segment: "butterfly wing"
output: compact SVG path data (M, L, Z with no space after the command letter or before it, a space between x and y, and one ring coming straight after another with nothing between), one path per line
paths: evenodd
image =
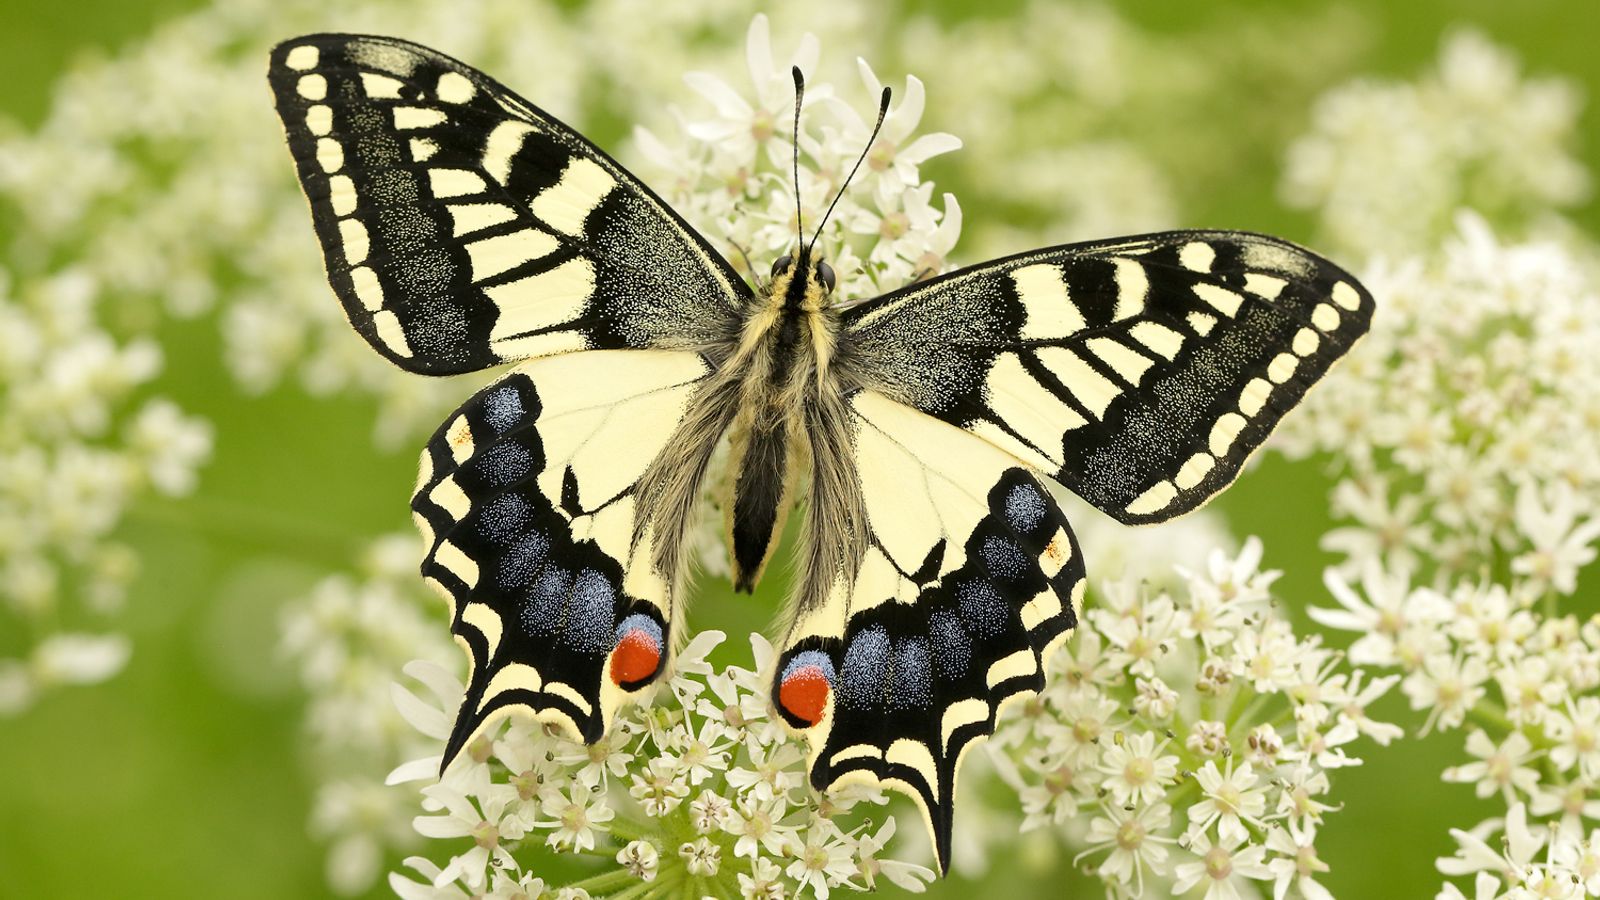
M790 726L808 736L811 782L819 791L855 781L875 782L911 795L926 816L942 870L948 867L956 776L963 754L975 741L990 735L1003 704L1043 689L1044 662L1075 627L1085 583L1082 558L1067 522L1035 475L1004 450L874 391L861 391L847 401L837 455L821 443L815 456L808 543L814 549L845 542L818 508L855 510L863 521L859 556L838 575L801 584L801 601L776 668L772 702Z
M447 765L479 732L513 710L562 727L572 738L592 742L603 736L617 707L660 675L671 651L677 564L660 565L662 544L681 541L681 519L656 532L660 520L643 515L640 485L650 467L665 464L679 424L712 368L700 355L675 351L599 351L530 360L478 393L442 425L424 449L412 509L429 548L422 568L424 576L451 604L451 630L470 658L469 686L444 758Z
M1052 248L966 269L879 298L847 312L847 340L861 381L994 444L1053 477L1103 511L1126 523L1157 522L1193 510L1228 484L1285 413L1367 331L1373 299L1355 279L1327 260L1276 238L1240 232L1182 231Z
M723 258L644 185L580 135L475 69L425 47L385 37L312 35L285 42L272 52L269 78L325 256L329 279L352 325L378 352L407 370L433 375L470 371L517 359L583 349L635 348L702 349L724 333L748 289Z

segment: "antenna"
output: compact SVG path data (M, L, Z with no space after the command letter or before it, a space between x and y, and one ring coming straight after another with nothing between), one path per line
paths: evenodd
M798 140L800 132L800 121L801 109L804 93L804 77L800 68L796 65L791 68L796 91L795 102L794 127L792 136L793 156L793 173L796 204L797 254L803 245L802 204L798 171Z
M882 91L876 123L860 156L841 186L818 226L810 245L805 250L808 258L811 250L820 236L820 232L870 150L885 120L891 98L891 89L886 85Z

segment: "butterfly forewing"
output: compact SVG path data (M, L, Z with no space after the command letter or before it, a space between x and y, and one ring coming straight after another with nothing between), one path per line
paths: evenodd
M1281 418L1367 329L1373 308L1371 296L1339 267L1286 241L1242 232L1193 231L1168 233L1061 247L984 264L885 296L848 312L848 331L862 379L922 410L984 438L1058 480L1111 516L1132 523L1160 521L1195 509L1229 483Z
M274 50L269 77L323 249L329 278L352 324L380 353L404 368L433 375L469 371L516 359L585 349L705 347L727 332L734 310L749 291L727 263L655 195L586 139L476 70L428 48L389 38L323 34L289 41Z

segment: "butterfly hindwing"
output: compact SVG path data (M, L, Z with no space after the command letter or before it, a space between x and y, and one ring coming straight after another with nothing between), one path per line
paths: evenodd
M892 293L847 312L847 329L863 380L922 410L983 437L1054 478L1121 522L1158 522L1196 508L1229 483L1278 421L1367 329L1373 308L1372 297L1343 269L1289 242L1244 232L1192 230L1065 246L983 264Z
M407 370L433 374L462 373L521 358L585 349L703 347L729 329L732 315L749 290L728 264L651 191L583 137L480 72L433 50L392 38L315 34L286 42L273 50L269 78L320 239L331 283L355 329L380 353Z
M480 730L514 709L563 728L573 739L599 740L619 705L663 671L672 648L676 579L658 568L653 550L661 538L638 515L638 485L662 451L711 368L699 355L672 351L598 351L528 361L472 398L441 426L424 450L412 509L428 546L422 573L451 603L452 631L470 656L469 686L444 758L447 765Z
M801 604L774 674L773 701L780 714L811 742L811 782L819 791L858 780L878 783L911 795L925 813L942 868L948 869L954 797L960 760L972 743L991 734L1003 704L1043 689L1045 661L1075 627L1085 582L1082 558L1065 518L1032 472L995 446L875 392L862 391L848 401L851 437L848 461L867 520L863 553L852 575L815 588ZM835 540L812 514L810 541Z

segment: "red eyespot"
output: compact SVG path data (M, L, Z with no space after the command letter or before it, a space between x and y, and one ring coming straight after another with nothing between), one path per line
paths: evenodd
M611 658L611 679L618 685L635 683L647 678L656 672L661 660L661 646L659 640L643 629L636 628L626 632L618 642Z
M791 716L813 727L821 720L829 694L830 686L828 679L822 668L816 665L795 666L784 677L779 688L779 701L785 711Z

